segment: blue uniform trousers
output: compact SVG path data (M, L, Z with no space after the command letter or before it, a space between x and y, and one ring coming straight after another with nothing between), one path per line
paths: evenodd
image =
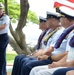
M29 62L25 63L24 62L21 68L21 74L19 75L29 75L30 72L33 67L43 65L51 64L53 61L54 60L49 59L45 60L38 60L40 61L36 60L30 60Z
M66 75L66 72L72 70L74 70L74 68L61 68L63 69L59 69L55 71L52 75Z
M23 65L24 62L25 64L31 60L36 60L36 58L32 58L29 56L22 54L23 55L19 55L15 57L14 63L12 71L12 75L20 75L22 65Z
M7 33L0 35L0 75L6 75L6 48L7 46L9 41L9 37L8 37Z
M21 60L27 56L23 54L16 56L14 62L13 68L12 71L12 75L19 75L16 73L18 73L20 65Z

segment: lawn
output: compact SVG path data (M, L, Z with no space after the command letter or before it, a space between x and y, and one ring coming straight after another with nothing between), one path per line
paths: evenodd
M10 53L6 53L6 57L7 63L13 63L14 61L14 59L17 54Z

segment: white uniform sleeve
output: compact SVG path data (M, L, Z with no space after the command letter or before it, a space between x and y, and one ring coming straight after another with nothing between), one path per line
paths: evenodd
M5 14L2 24L4 24L9 25L10 23L10 18L6 15Z
M70 49L69 41L67 41L66 50L67 51L71 50Z

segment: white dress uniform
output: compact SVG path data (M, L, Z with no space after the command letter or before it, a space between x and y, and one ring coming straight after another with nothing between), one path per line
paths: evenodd
M0 35L3 34L8 33L8 29L10 24L10 20L9 16L5 15L1 18L0 19L0 25L5 24L6 24L6 27L4 29L0 30Z
M66 67L60 67L52 68L48 69L48 65L43 65L45 66L41 66L35 67L31 70L30 75L52 75L55 70L62 68L68 68ZM73 48L69 46L69 42L71 38L74 34L74 32L72 31L71 31L68 36L67 40L67 44L66 49L68 52L68 56L66 61L68 62L72 60L74 60L74 48Z
M54 47L54 46L60 35L61 35L65 28L61 27L59 30L50 37L47 43L47 45L45 45L43 39L42 42L42 48L46 51L50 46L53 47ZM59 53L66 51L65 50L65 46L62 46L63 50L62 52L62 49L60 50L61 52ZM45 38L50 31L49 29L48 31L44 37ZM65 43L66 45L66 42ZM57 53L58 55L58 52Z

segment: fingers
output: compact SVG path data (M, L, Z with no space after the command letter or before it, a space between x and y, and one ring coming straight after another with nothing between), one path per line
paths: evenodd
M41 56L38 56L38 60L41 60Z

